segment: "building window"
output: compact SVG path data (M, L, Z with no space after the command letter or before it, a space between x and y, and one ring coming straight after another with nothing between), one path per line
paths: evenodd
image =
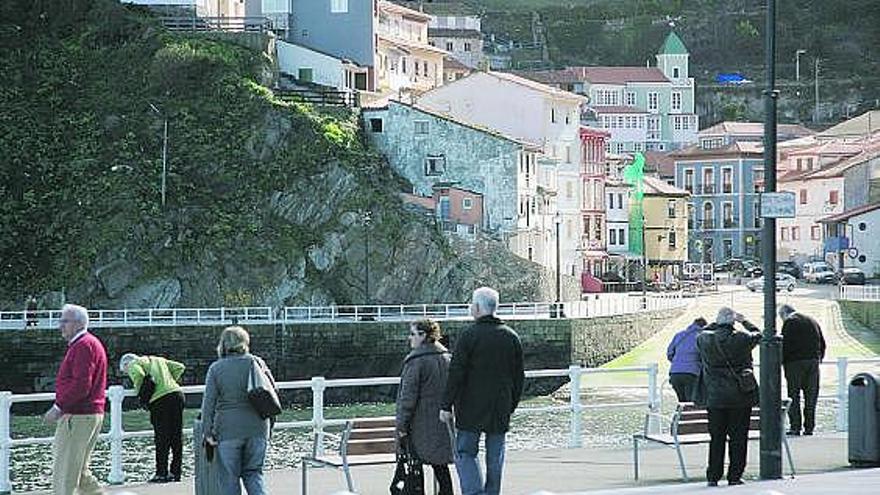
M794 226L792 227L791 228L791 237L793 241L801 240L800 239L800 231L799 227L795 226Z
M723 242L723 249L724 257L725 259L729 259L733 255L732 251L733 243L732 239L724 239Z
M566 198L568 199L572 199L573 197L573 185L572 181L565 181Z
M370 124L370 128L371 132L378 133L383 133L383 119L379 118L370 118L369 120Z
M657 92L648 92L648 111L653 112L657 112L659 108L659 96Z
M710 168L705 168L703 171L703 194L715 194L714 179L714 169Z
M615 229L609 229L609 245L617 245L617 230Z
M703 229L714 229L714 205L710 202L705 202L703 208Z
M688 218L687 216L688 224L688 229L691 230L694 228L694 215L695 217L694 207L692 203L688 203L687 206L687 212Z
M625 230L624 228L620 228L619 230L618 228L618 245L624 246L627 244Z
M556 115L555 108L553 107L551 107L551 112L550 119L551 123L556 123ZM554 155L555 157L555 152Z
M565 161L566 163L570 163L572 162L571 157L571 146L566 144L565 149Z
M753 169L753 178L754 192L758 193L763 192L764 188L764 179L765 177L763 169Z
M462 201L462 209L465 210L471 210L473 206L473 199L471 198L463 198Z
M401 60L401 72L404 74L408 73L407 72L407 60L404 56Z
M681 112L682 102L682 96L681 92L671 92L671 112Z
M756 201L753 204L753 224L754 228L762 228L762 219L760 209L760 202Z
M733 209L733 204L728 202L724 202L722 208L723 228L734 228Z
M415 135L428 135L429 131L429 121L414 121L415 131Z
M811 227L811 240L821 240L821 234L820 227L815 225Z
M672 229L668 231L668 246L670 250L674 250L676 247L677 240L676 235L676 231Z
M799 200L800 204L804 205L807 204L807 190L805 189L800 189L799 192Z
M831 190L833 191L829 191L829 197L828 201L830 205L837 205L839 202L839 191L837 190Z
M722 169L722 193L732 193L732 169L728 167Z
M447 41L445 47L446 45L446 51L453 51L453 42L449 41Z
M464 51L466 52L470 52L471 50L471 43L469 42L464 42Z
M626 105L629 106L636 106L636 93L634 92L626 92L625 99Z
M782 227L781 230L781 240L783 241L787 241L790 239L789 236L789 228L787 227Z
M694 169L686 169L684 172L684 187L689 193L694 194Z
M443 174L445 170L446 162L445 155L440 154L438 155L429 155L426 157L425 168L425 176L438 176Z
M667 217L670 218L676 218L676 201L671 199L667 201Z
M348 13L349 9L348 8L348 0L331 0L330 2L331 8L331 13Z
M677 67L673 67L673 79L679 79L680 77L680 68L676 66Z

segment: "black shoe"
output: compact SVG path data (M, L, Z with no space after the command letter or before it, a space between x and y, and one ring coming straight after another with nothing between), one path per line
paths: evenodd
M170 481L170 478L166 475L159 475L157 474L147 482L157 484L166 483Z
M718 481L708 481L707 484L708 487L717 487L718 485Z
M728 482L728 486L744 485L745 483L741 479L739 480L731 480Z
M788 430L786 433L787 436L800 436L801 434L800 430L795 430L791 429L793 430Z
M803 435L806 436L811 436L813 435L813 431L811 430L804 430Z
M173 475L169 476L168 481L171 482L180 482L181 480L181 475L177 474L178 475Z

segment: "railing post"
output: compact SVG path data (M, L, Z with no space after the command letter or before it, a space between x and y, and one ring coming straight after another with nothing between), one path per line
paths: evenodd
M8 391L2 391L0 394L0 494L10 494L12 490L10 479L11 438L10 434L11 416L11 399L12 393Z
M120 385L114 385L109 387L108 394L111 406L110 411L111 416L110 421L110 441L111 469L108 481L111 484L122 484L124 481L124 476L122 463L123 439L123 430L122 403L124 399L124 388Z
M837 364L838 381L837 382L838 407L837 412L837 431L843 432L848 430L848 387L847 366L848 368L847 356L838 357Z
M313 433L316 435L317 455L324 455L324 413L323 409L324 401L324 391L326 387L324 377L313 377L311 381L311 386L313 397Z
M578 365L570 365L569 369L570 385L570 402L571 406L570 435L569 448L577 448L582 446L582 420L581 416L582 412L582 407L580 394L581 386L582 368Z
M651 413L658 413L660 409L658 381L658 377L659 367L657 363L652 363L648 365L648 389L649 409ZM659 420L655 415L651 415L649 422L649 432L654 433L659 433Z

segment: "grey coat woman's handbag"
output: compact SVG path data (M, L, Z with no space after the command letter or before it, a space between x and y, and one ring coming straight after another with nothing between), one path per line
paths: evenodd
M271 418L280 414L282 409L275 386L274 382L268 372L257 358L253 357L251 364L251 368L248 381L248 400L262 419Z

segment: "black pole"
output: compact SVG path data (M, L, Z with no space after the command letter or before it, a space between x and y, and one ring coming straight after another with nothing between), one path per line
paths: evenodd
M369 244L369 228L371 220L371 211L364 212L363 220L365 249L365 286L364 290L365 294L365 304L370 305L370 294L369 271L369 257L370 253Z
M761 423L760 450L760 479L780 479L782 475L781 375L780 371L781 353L781 340L776 333L776 294L775 271L776 259L775 218L764 218L762 235L764 287L764 331L760 349L760 419ZM768 0L765 38L766 42L766 61L767 79L765 92L764 155L766 193L772 193L776 191L777 92L775 88L775 65L776 43L775 37L776 17L776 7L775 0Z
M642 257L642 288L641 305L643 310L647 308L647 295L646 293L648 281L648 277L647 272L648 264L646 240L646 221L643 206L643 198L639 205L639 208L642 221L641 235Z
M557 218L555 218L556 251L556 294L555 298L557 314L559 310L559 304L561 300L561 266L560 243L560 230L561 218L557 212Z

